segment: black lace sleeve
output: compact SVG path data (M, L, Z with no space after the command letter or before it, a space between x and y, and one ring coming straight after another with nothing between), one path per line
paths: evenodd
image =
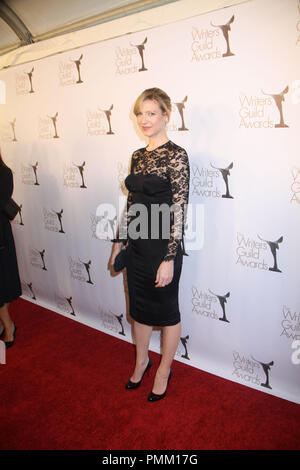
M173 206L171 226L170 235L170 239L168 243L167 252L164 258L164 261L169 261L175 258L179 245L183 237L184 232L185 216L189 194L189 184L190 172L187 152L179 146L170 157L168 168L168 175L171 186L172 194L172 202Z
M13 179L12 172L9 168L5 167L5 168L0 169L0 210L3 210L6 206L10 199L13 192Z

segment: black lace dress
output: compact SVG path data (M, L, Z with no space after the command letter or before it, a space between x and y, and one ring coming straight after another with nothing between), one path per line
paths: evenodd
M4 212L4 208L9 201L13 191L13 178L11 170L5 166L0 166L0 308L6 303L11 302L21 295L21 289L14 241L10 222Z
M174 325L180 322L180 312L178 302L178 293L179 281L181 273L183 252L181 243L183 238L184 216L189 193L189 163L186 151L171 141L169 141L152 151L148 151L144 148L138 150L133 153L130 172L125 181L128 191L127 212L121 224L120 231L124 230L125 224L128 231L129 259L127 270L127 279L130 303L130 313L133 319L140 323L155 326L167 326ZM162 261L174 260L174 275L171 283L164 287L155 287L155 282L157 270Z

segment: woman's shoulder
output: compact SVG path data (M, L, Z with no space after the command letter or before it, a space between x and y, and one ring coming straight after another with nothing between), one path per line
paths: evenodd
M180 155L187 156L187 153L185 149L172 141L169 141L168 144L168 146L171 152L175 155Z
M3 178L7 177L6 178L12 177L12 172L10 168L5 165L4 165L0 167L0 174Z

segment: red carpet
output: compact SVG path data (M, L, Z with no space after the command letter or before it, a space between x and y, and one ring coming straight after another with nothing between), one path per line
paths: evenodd
M100 332L19 298L11 307L12 318L18 326L15 345L7 351L6 364L0 366L1 387L0 392L0 449L9 450L203 450L300 450L300 406L287 401L214 376L177 361L173 363L173 376L169 384L167 398L157 403L147 403L147 396L151 388L159 355L150 352L154 365L138 390L128 391L123 388L131 373L134 359L134 347L128 343Z

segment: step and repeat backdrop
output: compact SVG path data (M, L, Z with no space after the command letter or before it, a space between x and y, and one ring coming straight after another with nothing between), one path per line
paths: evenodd
M24 298L125 341L133 342L126 286L126 273L113 274L108 266L113 239L126 199L124 180L127 175L132 152L146 144L136 125L132 110L135 99L147 87L161 87L172 99L172 112L168 132L169 138L187 150L191 167L190 194L185 241L186 252L180 288L180 302L182 318L182 335L175 359L199 369L199 381L203 370L267 393L300 403L300 291L299 278L300 166L299 143L300 117L300 3L296 0L254 0L245 3L167 25L116 38L0 71L0 78L6 89L6 103L1 105L0 134L2 156L14 172L14 198L22 208L12 224L16 245ZM154 351L160 352L161 332L154 331L150 347Z

